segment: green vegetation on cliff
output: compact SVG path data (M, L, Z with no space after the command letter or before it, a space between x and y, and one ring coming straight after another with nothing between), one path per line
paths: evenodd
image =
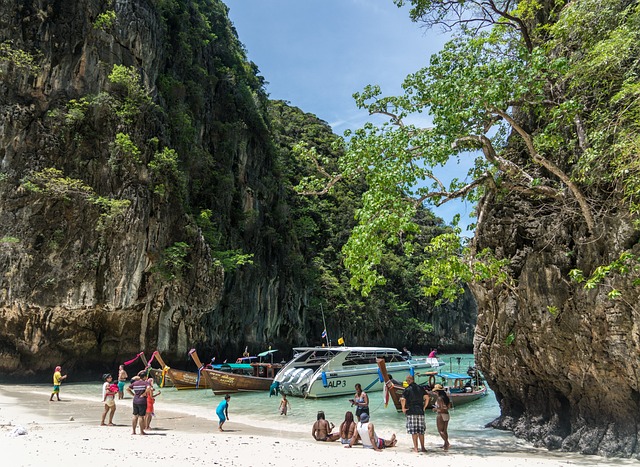
M334 173L343 150L341 139L332 133L329 126L315 117L285 103L277 101L272 103L270 116L279 151L279 163L282 171L293 230L298 245L300 257L291 259L305 275L305 280L312 289L313 300L310 304L310 315L317 340L322 330L322 312L324 312L334 343L337 337L344 336L353 344L352 336L362 343L367 340L401 345L425 346L434 341L430 320L435 304L422 296L418 266L425 256L419 254L410 259L401 257L399 250L382 252L378 271L387 278L386 284L365 297L352 287L351 277L344 264L342 250L357 223L356 214L362 205L361 198L367 187L363 178L342 182L335 185L328 195L300 196L297 189L301 181L310 179L317 174L318 165L315 160L304 156L309 150L322 155L322 169ZM416 225L415 244L426 245L430 239L448 230L433 214L425 210L419 210L414 218ZM306 151L296 150L303 141Z
M494 202L515 193L538 204L541 208L583 226L585 241L606 235L606 219L613 215L638 220L640 169L638 162L639 69L638 6L635 2L603 2L588 0L568 2L473 2L413 0L396 0L397 5L410 4L412 18L426 24L459 27L458 34L433 58L428 66L405 78L404 95L385 97L377 86L369 86L355 96L359 106L374 114L391 116L381 127L369 124L349 135L348 147L340 161L339 177L365 179L368 187L358 214L359 223L345 246L346 263L356 283L366 294L385 279L376 267L384 250L401 246L409 255L416 249L407 233L415 231L415 211L424 202L439 205L455 197L478 203L476 212L479 226ZM440 254L439 261L427 260L423 269L427 282L425 292L452 299L459 291L461 283L490 281L495 285L513 286L509 268L510 260L489 249L478 250L476 244L465 245L458 236L448 234L435 238L430 250ZM474 166L445 187L433 171L452 159L475 158ZM429 113L434 124L426 129L404 122L415 113ZM589 274L599 265L575 265ZM619 259L607 254L600 259L605 263ZM637 266L631 265L625 271L637 275ZM486 6L478 11L472 6L477 3Z

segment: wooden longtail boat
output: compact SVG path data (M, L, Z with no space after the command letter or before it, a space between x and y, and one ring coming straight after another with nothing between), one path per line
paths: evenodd
M470 375L442 372L434 372L428 376L430 383L421 385L428 393L430 397L428 408L432 408L435 401L436 395L431 390L434 384L442 384L446 391L454 407L456 407L479 399L487 395L487 387L476 372L476 379ZM398 412L402 412L402 408L400 398L404 390L404 385L400 382L392 380L387 371L384 359L377 359L377 362L385 383L384 393L386 402L390 399Z
M155 357L169 376L175 388L179 390L188 389L206 389L210 388L206 378L202 377L202 375L197 372L193 372L175 369L167 366L158 351L154 352Z
M275 375L282 365L278 363L274 364L261 362L246 364L241 363L213 365L204 366L200 360L194 348L189 353L196 364L200 369L209 386L216 395L244 391L268 391L274 379Z

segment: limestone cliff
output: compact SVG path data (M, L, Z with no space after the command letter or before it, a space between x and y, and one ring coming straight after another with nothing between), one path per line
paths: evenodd
M276 335L285 320L290 334L300 327L298 309L304 300L304 289L293 287L264 236L268 224L263 217L275 199L266 186L271 162L260 106L266 99L227 19L225 6L218 2L184 3L137 1L20 2L4 0L0 4L0 39L10 52L1 63L0 124L1 187L0 196L1 253L0 358L3 371L38 372L58 362L85 368L111 364L142 350L158 348L182 357L194 343L213 341L228 343L230 335L264 342ZM243 228L243 243L256 258L254 266L225 285L223 270L203 234L227 235L240 224ZM193 206L211 210L221 220L206 233L194 214ZM34 57L35 69L19 66L14 51L24 51ZM235 296L237 305L221 304L222 296ZM296 308L294 314L276 313L282 306ZM206 194L214 199L203 199L204 184L215 184ZM215 26L216 35L206 28L202 24Z
M557 145L545 153L579 186L572 195L552 199L525 195L515 190L488 190L479 208L484 220L478 224L475 241L477 252L488 247L500 258L508 258L511 281L507 286L489 282L472 284L479 311L475 339L476 359L500 402L501 415L491 426L513 430L517 435L549 448L593 454L640 458L640 359L638 258L640 253L637 200L637 144L627 150L627 142L637 141L637 96L620 108L627 86L638 87L638 41L624 37L625 30L637 35L639 20L637 2L601 2L585 0L568 3L556 11L557 2L542 2L549 9L540 11L539 19L552 34L541 39L554 45L544 49L550 62L561 55L567 67L554 84L544 88L550 99L576 104L576 118L564 123L545 109L536 114L528 109L515 113L517 118L540 146L547 130L557 124L562 133ZM526 153L515 132L508 145L510 159L523 166L526 159L517 157ZM537 167L533 173L548 186L558 186L558 179L546 169ZM601 63L616 57L616 73L602 73ZM578 208L579 193L584 193L587 208ZM604 48L619 40L630 48Z
M64 364L69 371L108 369L142 351L161 350L169 363L185 364L188 349L197 346L208 354L230 358L249 344L255 353L270 345L283 348L314 342L321 330L317 295L313 304L311 290L321 290L317 274L308 272L319 249L331 247L303 245L312 242L299 234L291 214L296 204L283 181L288 162L278 158L292 146L277 148L268 114L269 102L256 66L249 62L228 18L226 6L218 0L133 0L55 2L0 0L0 327L0 369L3 375L48 375L55 364ZM475 307L471 304L455 318L434 312L435 333L425 345L470 348ZM409 345L401 328L391 331L379 319L374 333L361 321L347 320L337 307L329 324L341 324L351 343ZM380 298L357 302L382 314L388 303ZM431 308L414 300L416 317L430 319ZM313 241L319 245L331 230L326 226ZM336 305L345 298L335 293Z

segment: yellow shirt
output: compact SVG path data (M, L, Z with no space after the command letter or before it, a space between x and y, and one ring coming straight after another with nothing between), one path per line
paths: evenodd
M58 371L56 371L53 376L53 384L54 386L58 386L60 385L62 380L62 376L60 372Z

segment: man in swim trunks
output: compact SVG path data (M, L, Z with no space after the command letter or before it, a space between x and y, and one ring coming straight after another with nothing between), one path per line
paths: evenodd
M128 376L127 372L125 370L124 364L119 366L118 379L118 398L123 400L124 396L124 390Z
M132 434L136 435L136 425L139 424L141 435L146 435L145 428L145 420L147 404L147 395L150 388L147 381L148 376L145 370L143 370L138 373L138 377L129 385L127 389L133 396L133 407L132 430Z

